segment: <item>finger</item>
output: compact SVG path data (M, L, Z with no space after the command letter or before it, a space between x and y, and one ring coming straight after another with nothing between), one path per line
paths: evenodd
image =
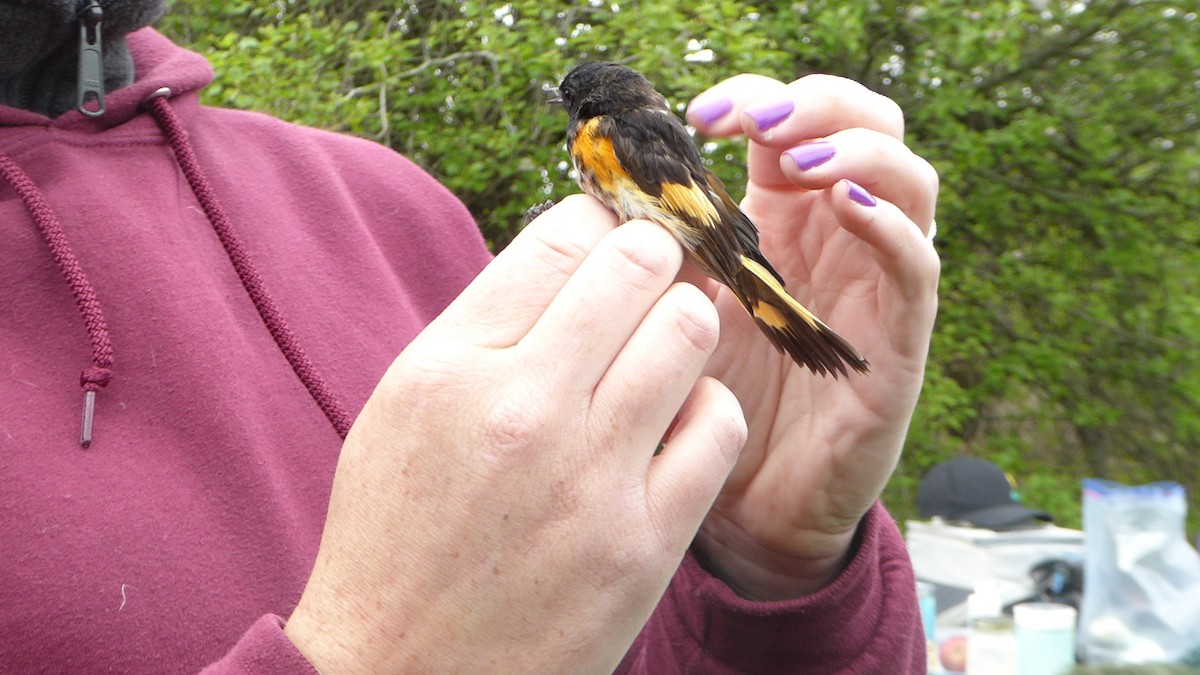
M593 428L615 435L615 447L630 448L640 457L647 458L646 448L653 448L686 399L719 339L719 321L713 303L697 288L688 284L675 284L659 299L630 337L595 388L590 418Z
M665 442L662 452L652 459L647 478L647 506L663 540L667 542L675 542L681 554L711 507L736 462L747 436L747 427L741 408L733 394L720 382L706 377L698 381L680 411L672 434Z
M565 284L521 342L521 347L550 361L546 373L551 376L566 377L582 390L592 390L650 310L671 284L682 263L682 248L666 230L650 221L634 220L617 227L602 239Z
M846 179L835 185L831 193L832 205L842 227L866 243L885 275L893 280L900 293L910 302L928 298L935 302L940 263L931 241L922 230L895 205L875 197L863 188ZM906 303L895 303L899 308Z
M819 140L802 143L787 149L776 158L784 179L794 185L811 190L827 189L844 177L865 188L873 195L887 200L896 205L926 232L933 220L938 188L938 174L929 163L914 153L901 140L863 127L841 131Z
M772 98L783 96L786 85L778 80L757 74L740 74L721 82L695 97L687 107L686 118L703 136L724 137L745 134L741 121L741 115L746 106L761 98Z
M439 325L452 324L455 336L480 346L500 348L512 346L525 336L597 243L617 225L616 216L597 201L585 195L573 195L564 199L534 220L499 254L437 319Z
M904 124L902 111L893 101L849 79L824 74L810 75L787 84L763 76L744 74L727 79L696 97L689 106L687 118L703 135L724 136L744 134L758 143L780 147L796 144L804 140L826 136L843 129L858 127L873 129L897 138L903 138Z

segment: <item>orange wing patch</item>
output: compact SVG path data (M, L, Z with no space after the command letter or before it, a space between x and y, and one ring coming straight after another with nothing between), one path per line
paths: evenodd
M674 183L665 183L661 185L662 194L660 201L663 206L672 212L690 221L704 224L709 227L715 226L719 220L719 215L714 205L703 191L693 182L686 186Z
M788 325L787 319L781 311L764 301L759 300L751 309L753 316L763 321L769 325L781 331L785 330Z

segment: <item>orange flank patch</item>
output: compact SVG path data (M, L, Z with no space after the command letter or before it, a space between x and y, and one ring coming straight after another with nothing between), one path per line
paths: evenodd
M700 188L694 183L690 183L686 186L674 183L663 183L660 201L665 208L691 222L700 223L710 227L714 226L719 220L719 215L714 205Z
M572 149L576 166L587 168L591 175L590 177L601 190L612 191L614 186L614 173L620 166L615 154L611 139L597 135L596 131L601 118L593 118L584 123L579 129Z

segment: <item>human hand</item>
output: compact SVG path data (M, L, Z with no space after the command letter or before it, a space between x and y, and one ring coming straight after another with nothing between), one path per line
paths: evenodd
M692 286L673 282L682 260L681 249L663 229L643 220L616 226L614 215L588 197L567 198L527 227L395 361L358 417L342 450L318 558L300 603L284 628L291 641L322 672L600 672L614 669L658 601L736 458L747 431L737 401L719 382L699 376L718 339L717 315L710 301ZM671 426L660 455L653 452Z
M712 296L721 316L721 341L706 373L729 385L740 401L750 430L746 448L697 538L698 551L709 567L741 594L752 599L781 599L813 592L832 582L847 561L858 522L877 498L894 468L919 394L937 302L939 260L927 234L932 228L938 183L934 169L903 144L903 114L893 102L849 80L823 75L809 76L786 85L764 76L741 75L722 82L693 100L687 116L703 136L748 135L748 187L742 207L760 228L762 251L788 282L788 291L870 360L871 373L836 379L815 377L772 348L728 291L694 272L685 276Z

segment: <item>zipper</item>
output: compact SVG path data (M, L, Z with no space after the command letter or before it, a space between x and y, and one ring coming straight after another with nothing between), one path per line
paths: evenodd
M20 109L29 109L33 96L33 91L36 85L36 78L30 73L26 73L23 77L17 97L16 107Z
M98 0L86 0L76 17L79 23L78 89L77 109L86 116L100 117L105 112L104 97L104 84L101 24L103 20L103 10Z

